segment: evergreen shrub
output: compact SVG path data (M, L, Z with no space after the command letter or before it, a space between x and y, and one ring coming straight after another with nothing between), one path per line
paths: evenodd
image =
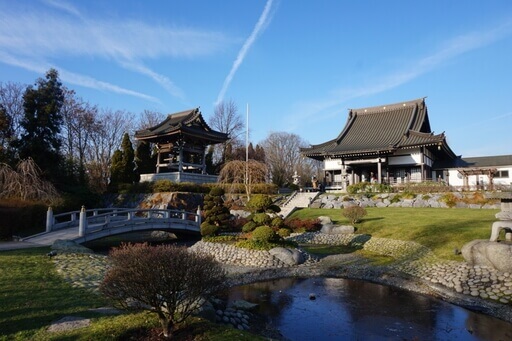
M291 230L287 228L279 228L277 232L277 234L281 237L287 237L291 235Z
M252 195L249 201L246 206L251 212L255 212L258 213L265 212L273 203L272 199L267 195L257 194L253 195Z
M247 223L243 225L242 230L242 232L246 233L251 232L258 226L254 221L248 221Z
M255 242L269 242L274 241L278 238L275 232L271 227L267 226L258 226L252 233L251 240Z
M272 220L271 219L269 215L265 213L255 213L252 220L259 226L264 225L270 225Z

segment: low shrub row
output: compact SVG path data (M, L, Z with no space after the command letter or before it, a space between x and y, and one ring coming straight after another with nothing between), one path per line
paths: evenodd
M218 183L200 184L184 182L178 183L168 180L160 180L153 182L143 182L131 184L118 184L112 191L119 194L142 193L176 192L207 193L214 187L220 187L224 189L226 193L245 193L245 188L243 184L222 184ZM278 193L278 186L271 184L257 184L253 185L252 192L254 194L274 194Z

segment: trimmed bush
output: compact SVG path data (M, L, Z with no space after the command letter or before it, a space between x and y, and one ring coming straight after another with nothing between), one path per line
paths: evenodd
M303 219L293 218L291 219L286 219L284 223L286 227L290 228L293 232L299 233L306 232L313 232L318 231L321 229L321 225L319 220L317 219Z
M349 194L364 193L372 192L373 193L387 193L392 191L392 187L388 185L376 183L364 182L359 182L359 183L347 186L347 191Z
M358 206L352 206L343 209L343 213L342 213L344 217L348 218L351 223L354 224L360 221L363 217L367 215L367 212L365 208Z
M259 213L264 212L273 204L272 200L268 195L256 194L250 197L250 199L246 206L250 211Z
M284 220L280 217L276 217L272 219L271 226L275 228L280 228L284 226Z
M245 224L244 224L242 228L242 232L246 233L251 232L258 226L254 221L250 221Z
M265 213L255 213L252 219L258 226L265 225L270 225L272 220L271 219L269 215Z
M257 242L270 242L276 240L276 234L272 228L268 226L258 226L252 233L251 240Z
M203 222L201 225L201 234L203 237L207 236L212 237L210 236L215 236L218 232L219 231L219 227L213 224L207 223L208 222Z
M291 230L287 228L280 228L277 232L277 234L281 237L286 237L290 236L291 232Z
M204 213L205 217L204 224L208 224L217 226L221 229L228 229L230 225L230 220L229 222L230 214L229 209L225 205L222 196L224 194L224 190L219 187L213 187L210 191L204 198Z

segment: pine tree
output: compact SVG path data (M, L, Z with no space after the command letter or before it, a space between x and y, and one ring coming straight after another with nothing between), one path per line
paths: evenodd
M135 153L130 139L128 133L125 133L122 142L121 146L122 154L122 165L121 182L126 183L133 183L138 181L138 176L135 171L136 165L134 161L135 157Z
M21 137L17 144L19 155L21 159L32 158L50 180L57 180L60 175L61 159L60 150L61 144L60 133L63 122L63 118L60 111L64 100L64 94L57 70L51 68L46 74L45 79L40 78L35 82L35 87L29 86L26 90L23 97L24 115L20 123L23 130Z
M155 169L155 164L151 154L151 148L150 143L143 141L139 141L135 153L135 162L137 166L136 174L143 174L154 173Z

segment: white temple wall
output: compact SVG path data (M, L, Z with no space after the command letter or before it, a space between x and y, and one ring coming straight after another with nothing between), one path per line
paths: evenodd
M493 179L494 186L512 186L512 165L505 167L497 167L498 172ZM468 178L468 184L471 189L477 188L478 186L482 186L487 187L489 184L489 177L486 175L469 175ZM449 169L449 185L457 187L464 187L464 177L459 173L457 169Z
M400 155L392 156L388 157L388 164L392 166L401 165L421 164L422 162L422 155L419 151L414 153L408 152L410 153L404 153L404 155ZM401 151L399 152L403 152L405 151Z

